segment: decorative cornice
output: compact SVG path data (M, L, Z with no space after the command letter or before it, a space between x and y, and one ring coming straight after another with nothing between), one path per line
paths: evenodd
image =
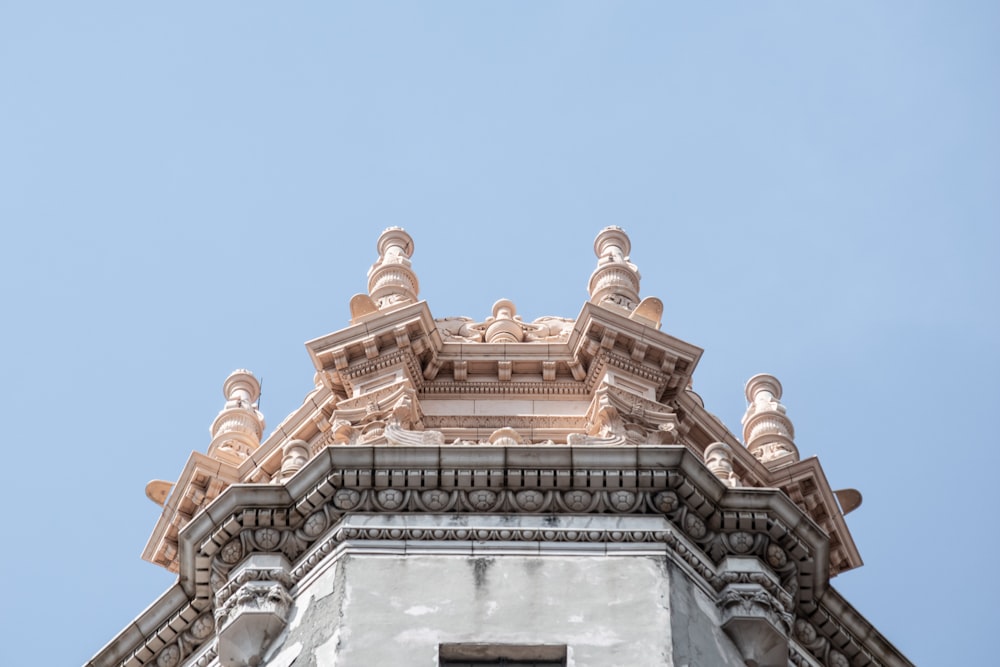
M292 580L298 579L323 556L323 543L332 541L328 551L345 541L453 539L457 542L491 540L533 543L573 542L581 545L618 543L659 544L671 550L712 589L720 592L727 584L719 569L726 556L755 556L768 567L783 592L771 591L776 600L793 600L797 619L817 618L826 590L827 541L822 531L783 494L771 489L727 489L687 448L672 446L610 447L528 446L377 446L327 447L283 485L233 485L189 523L180 536L180 585L184 605L194 610L184 622L164 619L159 630L143 630L139 644L120 637L90 665L149 665L173 645L185 656L195 647L181 647L179 637L229 584L229 570L253 553L281 553L292 563ZM579 515L658 518L664 528L650 531L611 530L544 530L530 525L530 517ZM467 515L467 533L459 526L446 534L420 532L420 517ZM851 621L858 630L848 633L849 640L875 656L892 648L884 639L873 644L874 629ZM527 523L511 530L477 525L474 516L523 515ZM370 533L349 518L367 514L405 522L403 527L390 525ZM837 639L821 634L835 624L825 623L816 629L832 646ZM177 605L176 592L164 605Z
M468 396L496 395L501 396L518 395L546 397L555 395L572 396L588 395L588 391L582 383L562 381L547 382L543 381L517 381L503 382L495 381L464 382L440 381L425 383L422 388L422 394L429 395L436 395L445 394L459 397Z
M657 387L656 399L661 400L665 394L687 386L704 350L628 317L622 312L586 303L577 319L576 328L582 333L574 348L574 356L588 370L585 382L590 391L602 380L605 366L611 366L653 382Z
M426 302L419 302L380 312L376 316L336 332L308 341L306 345L318 373L338 373L349 393L353 393L352 379L356 379L366 370L378 370L395 363L405 366L414 385L419 388L423 381L425 368L433 360L443 344ZM389 354L391 361L377 360Z
M173 572L177 572L178 544L178 533L201 509L209 504L228 486L239 481L238 470L232 465L193 451L164 505L161 514L143 551L142 558L147 561L164 567Z
M830 576L862 566L863 561L820 463L816 457L809 457L771 471L748 451L725 427L716 417L707 411L693 392L682 392L671 402L676 404L682 425L688 425L685 443L695 451L702 452L713 443L721 442L727 445L732 456L735 470L743 486L774 487L783 491L825 531L831 541Z
M563 430L569 431L580 430L585 426L586 418L582 416L536 415L482 415L462 416L444 415L446 416L424 415L424 423L427 428L472 430L481 429L494 429L507 426L518 429L530 430L534 429Z

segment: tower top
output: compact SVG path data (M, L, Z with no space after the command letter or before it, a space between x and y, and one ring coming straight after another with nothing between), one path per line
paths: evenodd
M224 381L225 405L212 424L207 456L196 454L171 490L169 482L154 484L149 493L159 503L167 492L164 513L143 557L173 569L179 528L231 483L282 483L293 478L328 446L441 446L443 451L467 446L568 447L680 446L689 450L725 487L781 487L836 539L829 570L834 573L862 564L832 493L814 458L800 461L792 424L781 402L782 386L772 375L757 375L746 384L748 407L743 422L743 442L709 413L690 387L703 350L660 331L664 303L654 296L640 297L640 272L631 259L632 241L620 226L600 229L592 245L598 262L588 281L589 298L575 317L549 315L525 322L512 299L500 298L480 306L479 317L453 316L435 319L427 302L419 301L419 283L412 264L414 239L400 227L386 228L376 240L377 257L367 274L368 293L352 297L350 325L305 343L315 367L315 388L298 410L286 418L275 432L264 438L264 420L257 407L261 386L250 371L237 370Z
M703 350L659 330L663 304L657 297L639 298L639 271L630 259L631 241L619 226L602 229L593 244L598 263L589 280L589 297L575 317L546 316L525 323L510 298L480 304L480 317L434 318L420 293L412 266L413 240L403 229L392 227L377 238L378 257L368 274L368 293L352 297L350 325L305 343L314 367L314 388L272 434L263 438L264 420L258 409L260 383L249 370L237 370L223 381L224 406L212 424L207 453L193 452L176 482L153 482L146 493L163 508L142 557L178 573L178 584L91 663L96 667L193 664L194 649L223 664L259 664L290 623L290 607L316 569L345 553L415 555L541 554L600 559L641 555L672 559L706 596L707 612L738 650L741 664L800 664L845 665L863 651L885 665L909 664L828 586L830 577L862 564L843 515L861 501L857 491L832 491L817 457L800 458L777 378L757 374L747 382L743 442L709 411L690 387Z

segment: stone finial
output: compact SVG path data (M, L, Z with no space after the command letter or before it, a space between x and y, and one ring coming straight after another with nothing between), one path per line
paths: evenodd
M589 283L590 301L603 306L618 307L630 312L634 310L639 301L640 274L636 266L630 262L628 254L631 248L630 241L624 230L616 226L609 226L601 231L595 239L594 249L598 259L598 266L592 274Z
M414 249L413 240L409 234L399 227L390 227L381 234L377 243L379 258L368 271L368 286L369 294L380 311L397 305L403 305L416 302L419 291L419 283L409 261Z
M208 449L208 455L237 467L260 446L260 441L265 425L264 418L257 408L257 402L260 396L260 383L250 371L240 369L230 374L224 382L223 393L227 400L222 411L217 416L210 429L212 440Z
M500 299L494 305L492 310L493 316L487 320L488 325L485 332L485 341L489 343L501 343L522 342L524 338L524 327L516 313L516 307L513 302L508 299Z
M524 441L520 434L514 429L509 427L503 427L494 431L490 436L488 440L490 444L506 446L523 445Z
M308 443L299 439L294 439L285 444L282 448L282 457L279 477L282 482L286 481L290 478L304 466L308 462L310 449Z
M767 374L760 374L753 377L747 382L745 394L749 404L746 412L742 420L745 445L754 456L771 469L799 460L799 454L794 441L794 428L786 413L786 408L779 400L782 395L782 386L776 378Z
M729 487L735 487L739 485L738 479L734 472L732 457L732 452L727 444L720 442L715 442L708 446L704 452L704 461L709 470Z

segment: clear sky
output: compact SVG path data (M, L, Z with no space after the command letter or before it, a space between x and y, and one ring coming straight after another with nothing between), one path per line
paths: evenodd
M834 488L857 487L865 503L847 519L866 566L835 578L834 585L917 665L987 665L995 661L997 514L1000 238L1000 9L996 2L511 3L0 2L0 304L0 407L6 427L2 497L8 524L0 561L5 579L0 665L81 665L174 581L170 574L138 558L159 513L142 491L150 478L175 479L192 450L205 451L227 373L245 366L264 378L262 409L272 429L312 388L312 368L302 342L346 326L350 295L364 291L377 236L388 225L404 226L415 238L414 265L433 315L485 318L498 297L512 298L525 318L578 314L595 260L591 244L599 228L615 223L630 232L644 294L665 301L664 331L706 349L693 386L729 428L739 434L744 381L759 371L779 376L803 456L818 455Z

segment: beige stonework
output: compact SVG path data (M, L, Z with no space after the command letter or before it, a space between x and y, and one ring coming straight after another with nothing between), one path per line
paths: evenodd
M524 323L511 300L498 299L484 322L465 317L435 318L420 294L410 235L394 227L380 235L366 293L350 299L350 326L305 343L315 369L315 389L266 439L257 381L249 371L237 371L224 382L225 404L212 427L206 455L194 452L175 484L152 482L146 492L164 508L142 557L179 574L178 583L97 656L89 665L286 665L302 653L318 664L367 665L412 658L406 648L427 654L420 664L436 664L440 649L515 635L518 652L535 643L565 646L566 665L681 664L682 656L717 646L716 664L859 666L911 664L828 585L831 577L863 564L843 515L861 501L853 490L833 491L816 457L801 459L777 378L758 374L747 383L743 443L711 414L691 388L702 350L661 331L663 302L640 294L640 277L625 230L609 226L594 241L597 265L588 283L590 298L575 317L549 316ZM428 610L434 589L462 600L453 613L428 612L409 641L394 639L405 627L379 629L379 571L413 594L398 604ZM635 586L618 591L633 611L606 626L598 609L609 602L588 593L540 603L527 579L542 571L569 592L575 580L597 588L605 578L634 577ZM460 574L489 560L512 588L499 588ZM336 588L342 620L325 616L315 591ZM311 646L301 626L321 622L331 630L323 646ZM503 605L498 627L467 622L492 606ZM703 629L671 633L681 609L697 618ZM518 620L538 605L559 622L521 624ZM563 631L577 617L585 619L579 633ZM375 597L350 597L352 582ZM368 637L360 644L346 641L351 632Z

